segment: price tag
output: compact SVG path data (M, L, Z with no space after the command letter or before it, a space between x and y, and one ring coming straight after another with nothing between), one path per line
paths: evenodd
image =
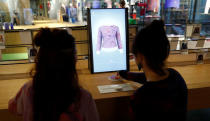
M201 48L205 47L204 46L205 40L198 40L196 46L196 47Z

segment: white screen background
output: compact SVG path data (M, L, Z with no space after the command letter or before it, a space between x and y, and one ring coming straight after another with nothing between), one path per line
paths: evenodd
M112 71L125 70L127 69L126 52L126 30L125 9L91 9L90 12L91 16L90 20L91 18L92 38L93 64L94 72L105 72ZM99 27L103 26L105 25L109 25L107 26L113 25L118 26L120 31L122 45L123 47L123 53L116 53L118 52L110 53L104 53L96 54L96 51L97 39Z

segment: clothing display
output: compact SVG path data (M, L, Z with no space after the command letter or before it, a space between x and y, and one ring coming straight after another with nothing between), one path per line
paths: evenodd
M77 20L77 8L73 8L75 7L71 8L70 9L70 18L72 19L72 23L75 23Z
M157 12L159 10L160 4L160 0L148 0L148 5L147 10Z
M207 0L206 3L205 9L204 13L206 14L210 13L210 0Z
M145 8L147 7L147 3L138 3L138 5L140 9L140 14L138 15L143 16L144 16L146 12L146 9Z
M61 6L60 10L62 15L65 15L66 13L66 8L63 6Z
M24 21L26 25L31 25L33 22L33 13L31 8L24 8Z
M102 48L108 48L112 49L113 48L118 47L118 49L122 49L122 44L121 40L120 31L118 26L113 25L111 26L101 26L98 31L97 46L97 51L101 51Z
M92 3L92 8L100 8L100 1L96 0L94 0Z
M110 0L105 0L103 1L107 4L107 8L112 8L112 1Z
M141 9L140 12L140 16L144 16L146 12L146 10L145 9Z
M180 0L166 0L165 4L165 8L179 8L180 4Z
M130 5L135 5L136 0L131 0L130 3Z

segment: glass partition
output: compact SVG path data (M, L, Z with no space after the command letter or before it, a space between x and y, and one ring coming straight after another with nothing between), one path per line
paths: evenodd
M41 19L43 23L45 21L43 20L48 20L47 23L56 21L58 22L79 23L86 22L87 18L87 11L86 13L87 8L114 8L129 7L128 4L127 0L97 0L0 0L0 22L11 22L15 25L31 24L36 23L34 24L42 22L40 21ZM48 21L50 20L55 20L53 21ZM30 22L25 22L27 21L32 21Z
M166 26L166 31L168 35L183 35L185 34L185 30L188 18L190 14L190 7L188 6L192 3L188 0L166 0L162 1L162 19L164 19Z
M156 19L162 19L165 21L166 25L167 34L172 35L184 35L186 28L186 24L191 23L197 23L202 24L202 28L201 35L210 36L210 4L210 0L0 0L0 23L8 22L17 25L36 25L36 28L45 27L45 24L51 24L50 27L61 27L66 26L70 27L73 25L82 25L82 26L87 24L87 8L121 8L126 7L129 11L129 25L138 25L140 29L152 21Z
M202 25L201 34L202 36L206 36L210 37L210 0L194 0L195 3L194 16L195 17L191 18L193 23L198 23Z

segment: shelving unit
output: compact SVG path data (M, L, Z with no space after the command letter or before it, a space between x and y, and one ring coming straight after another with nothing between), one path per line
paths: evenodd
M5 31L5 49L0 50L1 51L0 54L1 58L0 59L0 65L23 64L31 63L30 61L29 63L28 49L31 48L32 48L32 38L37 34L38 30L39 29L32 29L30 30L13 30ZM75 37L76 41L76 45L78 57L78 59L85 59L88 55L88 46L87 31L86 26L82 26L84 27L74 27L70 28L72 31L72 35Z
M32 63L28 61L28 48L31 48L32 46L32 38L37 34L38 30L39 29L32 29L30 30L19 30L5 31L6 45L6 49L2 50L1 51L3 56L6 56L1 59L0 61L0 65L22 64ZM88 59L89 51L89 44L87 32L87 27L85 26L81 26L79 27L69 27L71 30L72 35L74 36L76 41L76 45L78 60L81 60ZM129 26L129 45L131 49L133 39L135 38L137 30L137 26L136 25L133 25ZM28 32L28 34L27 36L23 36L25 38L21 38L22 36L16 37L18 36L16 35L21 35L22 33L20 32ZM60 29L66 29L67 27L64 27ZM30 37L29 35L30 33Z

